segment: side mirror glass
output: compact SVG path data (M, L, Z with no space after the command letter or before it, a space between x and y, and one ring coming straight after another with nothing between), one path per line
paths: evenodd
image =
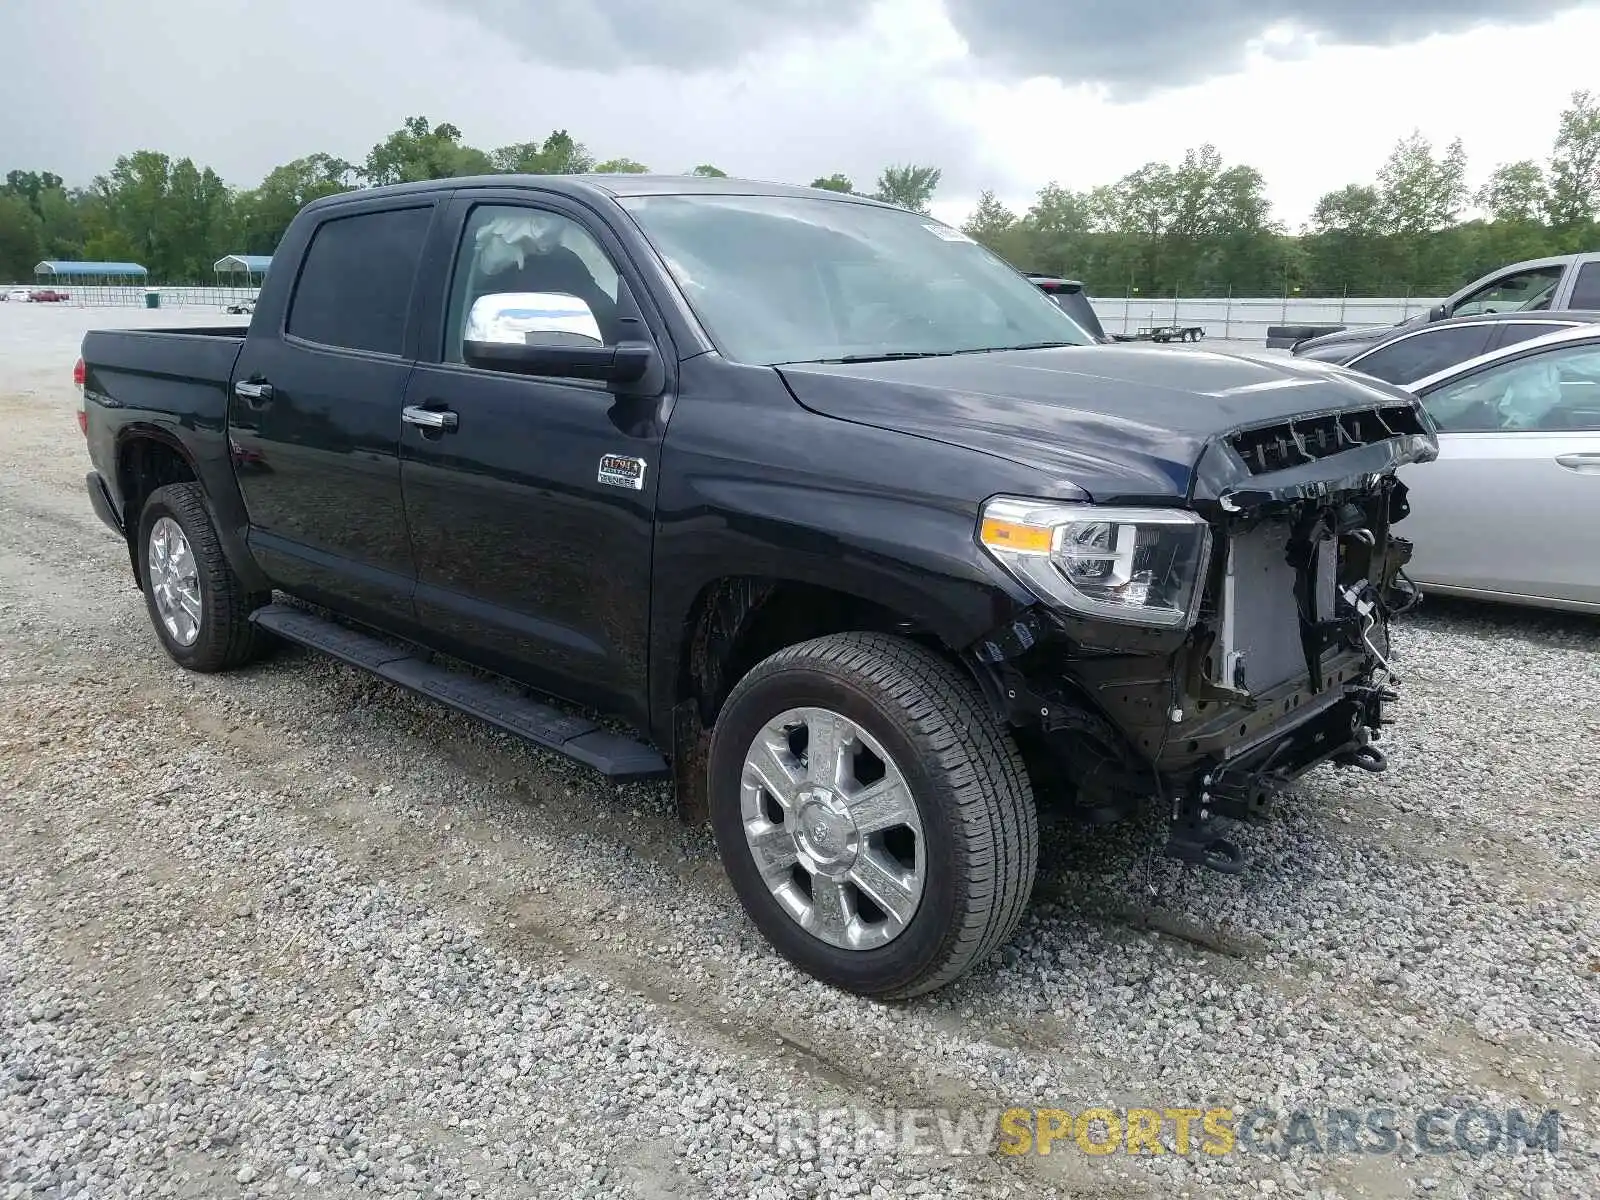
M477 298L471 306L464 329L463 360L468 365L484 369L541 377L585 379L618 384L633 384L645 379L655 362L655 349L644 341L607 345L591 308L583 299L566 293L494 293Z

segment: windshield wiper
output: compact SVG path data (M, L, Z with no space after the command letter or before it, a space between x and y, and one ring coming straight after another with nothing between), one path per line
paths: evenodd
M1078 346L1084 343L1064 341L1041 341L1014 345L987 347L981 347L953 352L962 354L991 353L1006 351L1026 350Z
M891 351L887 352L852 354L828 359L815 360L821 362L847 364L947 356L957 352L951 351Z

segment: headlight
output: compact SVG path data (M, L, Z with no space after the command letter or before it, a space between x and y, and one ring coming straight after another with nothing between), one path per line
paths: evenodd
M995 497L982 506L978 540L995 559L1044 601L1086 616L1159 627L1188 627L1193 621L1210 546L1210 527L1195 513L1176 509L1108 507L1082 503Z

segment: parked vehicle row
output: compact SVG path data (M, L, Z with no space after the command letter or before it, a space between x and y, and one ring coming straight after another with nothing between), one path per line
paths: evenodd
M1434 421L1410 392L1347 370L1246 354L1104 345L1036 286L954 228L860 197L718 179L608 176L462 178L341 194L303 209L280 244L247 329L92 331L83 342L89 502L126 545L162 648L187 669L216 672L249 663L276 637L311 646L621 779L672 774L684 818L710 821L734 892L770 943L816 977L864 995L910 997L953 981L1010 936L1029 897L1037 855L1037 803L1108 821L1154 807L1169 819L1167 853L1226 872L1245 865L1228 825L1266 817L1280 788L1320 762L1380 771L1379 728L1389 722L1388 618L1416 598L1405 581L1407 482L1439 453ZM552 697L631 725L624 735L554 706Z
M64 302L70 300L70 293L48 288L38 289L24 289L18 288L0 292L0 300L14 302L50 303L55 302Z
M1555 311L1535 313L1507 313L1456 317L1429 324L1404 328L1374 342L1329 344L1302 352L1296 348L1296 357L1341 364L1371 376L1404 385L1485 354L1560 330L1589 324L1600 319L1600 311Z
M1439 305L1391 326L1376 326L1342 330L1299 342L1292 348L1295 355L1343 363L1362 350L1404 329L1414 329L1451 318L1564 310L1600 310L1600 253L1580 253L1529 260L1499 268L1466 285Z

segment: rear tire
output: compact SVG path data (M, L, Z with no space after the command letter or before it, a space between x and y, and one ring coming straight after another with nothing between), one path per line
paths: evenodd
M732 690L716 723L709 752L710 808L718 849L734 889L750 918L778 951L806 973L845 991L882 999L906 998L933 991L967 972L1012 936L1032 889L1037 861L1037 819L1031 785L1015 742L993 717L975 685L952 664L907 639L878 634L852 633L822 637L781 650L754 667ZM813 733L832 752L819 759L813 752Z
M168 655L186 669L199 672L217 672L243 666L261 655L270 637L248 619L252 612L270 601L270 593L249 592L225 556L199 484L182 482L157 488L147 499L139 518L137 546L142 588L153 627Z

